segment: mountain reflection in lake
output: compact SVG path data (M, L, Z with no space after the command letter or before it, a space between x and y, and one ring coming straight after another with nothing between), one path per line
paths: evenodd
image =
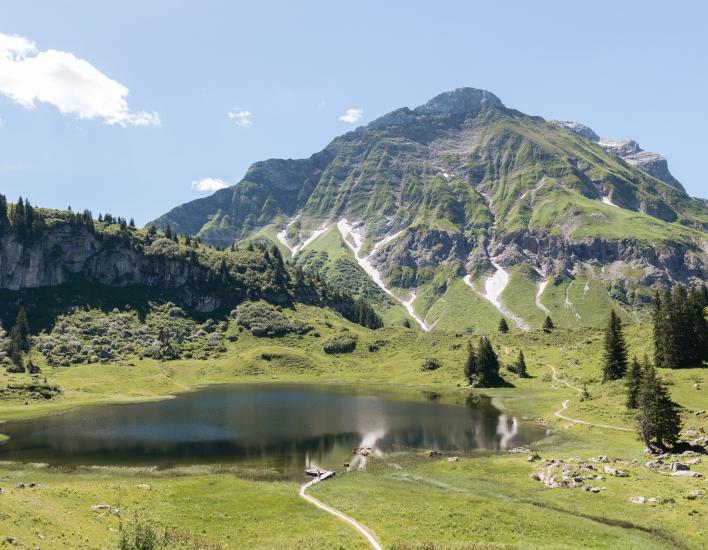
M214 387L180 395L175 399L137 404L85 407L59 416L8 423L2 426L2 432L10 436L10 441L0 447L0 460L47 462L51 464L126 464L237 463L259 468L273 468L286 473L301 472L304 465L339 466L350 458L354 448L371 447L382 453L418 449L432 449L452 453L463 453L476 449L503 450L527 443L539 436L538 430L499 413L485 398L469 398L460 404L449 403L439 394L408 391L379 390L357 386L303 385L241 385Z

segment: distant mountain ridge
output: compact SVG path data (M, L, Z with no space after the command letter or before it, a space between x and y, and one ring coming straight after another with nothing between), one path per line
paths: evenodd
M467 87L437 95L416 109L400 108L341 136L308 159L290 160L273 159L253 164L239 184L175 208L153 222L158 226L195 235L206 241L225 246L242 239L267 239L278 244L298 262L365 291L379 292L381 307L405 311L423 327L472 324L481 315L503 315L523 321L517 326L537 326L547 310L570 325L587 322L573 307L572 296L580 279L588 290L595 284L606 298L629 312L645 307L653 285L705 280L708 219L706 202L689 197L678 182L662 181L629 157L643 154L639 147L596 143L598 135L578 123L555 123L508 108L492 93ZM450 292L467 304L472 317L451 322ZM558 304L543 305L553 292Z

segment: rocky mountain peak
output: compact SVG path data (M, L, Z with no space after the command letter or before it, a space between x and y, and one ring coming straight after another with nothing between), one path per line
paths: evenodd
M418 107L413 111L417 114L432 115L442 115L446 114L461 115L475 113L485 107L505 107L500 99L492 93L484 90L474 88L464 87L448 92L443 93L436 96L425 104Z
M574 134L592 141L599 141L600 137L589 127L581 123L570 121L565 121L551 120L550 123L568 130Z

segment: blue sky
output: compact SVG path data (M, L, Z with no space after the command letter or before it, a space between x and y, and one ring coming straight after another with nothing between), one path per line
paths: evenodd
M205 187L238 182L251 162L273 157L303 158L321 149L334 137L397 107L419 105L440 92L466 85L494 91L506 105L533 115L585 122L604 138L634 138L645 148L665 155L674 174L692 195L708 197L705 152L708 141L708 3L687 1L673 7L665 2L416 2L273 2L161 1L144 2L43 1L3 3L0 25L0 190L14 200L20 193L40 205L106 212L131 217L142 224L178 204L208 194L193 187L206 177Z

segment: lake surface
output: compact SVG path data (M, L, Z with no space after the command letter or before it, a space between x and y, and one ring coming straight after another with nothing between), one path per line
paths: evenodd
M83 407L65 414L4 424L0 431L10 436L10 441L0 447L0 460L80 465L157 465L235 463L257 468L272 468L285 475L301 472L305 466L340 467L345 461L362 467L363 457L352 456L353 448L370 447L383 454L399 451L429 449L462 454L478 449L498 451L529 443L540 438L543 432L537 428L500 413L486 398L445 398L441 395L411 390L400 391L348 385L258 385L218 386L180 395L170 400L132 404Z

